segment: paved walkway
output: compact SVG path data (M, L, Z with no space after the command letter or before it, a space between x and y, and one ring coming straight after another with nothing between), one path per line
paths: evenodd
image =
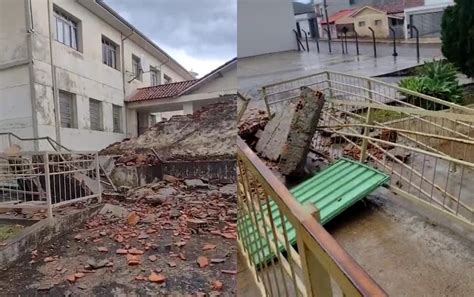
M333 53L329 55L327 44L320 44L321 51L319 55L315 49L315 44L310 45L312 51L308 52L302 52L292 51L258 56L254 57L239 59L238 68L239 90L247 95L255 98L259 96L257 89L266 84L272 83L306 75L326 70L336 71L364 76L377 76L415 66L420 64L435 57L441 57L441 52L439 46L426 46L421 48L422 58L418 62L416 56L416 49L411 45L400 45L399 52L399 56L395 58L392 55L392 46L385 44L378 44L378 58L373 58L373 52L369 51L371 44L360 45L360 56L355 56L355 50L351 48L353 45L348 44L348 50L350 54L341 54L341 47L339 43L333 43Z

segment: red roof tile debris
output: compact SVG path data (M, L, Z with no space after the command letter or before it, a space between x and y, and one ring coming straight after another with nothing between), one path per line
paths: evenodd
M193 79L195 80L190 80L165 84L161 85L141 88L137 89L137 92L131 97L126 100L126 102L130 102L143 101L155 99L161 99L173 97L178 95L184 90L196 83L200 79Z

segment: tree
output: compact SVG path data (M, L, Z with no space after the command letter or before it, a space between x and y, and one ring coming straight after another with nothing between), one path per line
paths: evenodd
M442 46L442 52L445 57L457 67L458 67L460 71L469 77L474 77L474 0L455 0L455 5L447 8L444 13L441 26L442 28L441 34Z

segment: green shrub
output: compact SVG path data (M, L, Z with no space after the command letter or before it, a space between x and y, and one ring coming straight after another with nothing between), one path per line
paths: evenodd
M443 15L441 26L442 53L449 61L453 63L459 68L461 72L465 74L469 77L474 77L474 0L455 0L455 5L447 7Z
M419 75L403 79L399 83L400 87L421 93L447 101L455 103L462 103L463 88L458 83L457 76L457 71L453 64L442 60L433 60L432 62L426 63L417 71ZM433 106L424 100L412 96L407 99L413 104L430 109Z

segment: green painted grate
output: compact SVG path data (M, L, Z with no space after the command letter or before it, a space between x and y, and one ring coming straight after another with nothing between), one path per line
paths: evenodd
M310 203L320 210L320 222L324 225L342 212L389 180L389 176L371 167L356 161L344 158L341 158L329 166L312 177L291 189L290 191L298 202L303 205ZM257 230L250 218L247 215L240 218L238 226L238 231L250 252L252 259L257 265L265 261L271 260L274 256L268 246L268 242L266 238L257 237ZM276 203L271 200L269 204L272 216L276 227L280 233L283 233L282 222ZM289 222L285 219L285 226L289 242L293 245L296 241L296 234L294 229ZM253 219L263 228L262 216L256 212L251 214ZM273 235L268 225L267 229L268 239L273 242ZM268 205L261 205L266 216L269 217L268 209ZM279 248L281 251L285 250L284 244L279 243Z

